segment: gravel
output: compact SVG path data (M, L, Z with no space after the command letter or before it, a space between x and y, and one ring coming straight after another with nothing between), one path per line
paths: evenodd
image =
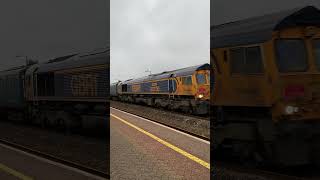
M31 149L39 151L59 158L73 162L104 172L108 173L109 165L109 143L106 139L90 137L86 137L78 135L73 134L69 135L59 132L47 129L42 129L38 127L12 123L0 121L0 135L1 139L21 145Z
M209 117L200 117L188 115L183 115L183 114L165 110L153 108L151 107L134 104L125 103L117 101L110 101L110 106L130 113L158 122L165 124L169 126L177 128L197 135L205 138L208 139L210 138L210 122Z
M215 172L216 175L212 177L214 178L211 179L220 180L272 180L284 180L283 178L267 176L265 175L261 175L251 174L234 171L228 169L220 168L217 167L217 168Z

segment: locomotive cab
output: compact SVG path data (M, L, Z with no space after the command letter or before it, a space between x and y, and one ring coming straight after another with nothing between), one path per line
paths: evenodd
M210 96L210 71L208 70L198 70L200 71L196 71L195 75L196 85L196 91L195 98L201 100L209 100Z
M207 64L198 65L170 71L166 71L158 74L151 74L151 75L139 78L126 80L118 84L117 92L119 100L129 102L148 105L149 106L161 107L167 109L181 111L187 113L191 113L199 115L205 115L209 113L209 105L210 89L209 85L210 79L208 78L211 65Z
M215 148L229 148L237 157L246 158L255 153L254 160L283 165L303 165L313 163L320 163L320 147L318 143L320 135L320 52L320 11L314 7L309 6L304 8L290 10L216 26L212 27L211 61L214 71L215 80L211 100L212 108L216 117L213 122L215 134L214 144Z
M320 47L320 28L313 26L302 27L304 26L285 30L275 33L273 41L275 61L278 67L278 74L276 80L280 86L279 89L279 101L275 103L273 110L273 115L275 120L285 119L292 120L318 120L320 117L320 112L318 111L320 103L320 70L319 57Z
M195 100L193 107L194 107L192 111L197 112L197 114L205 114L209 112L209 108L210 90L210 65L208 64L204 64L195 71L192 76L193 84L193 96Z

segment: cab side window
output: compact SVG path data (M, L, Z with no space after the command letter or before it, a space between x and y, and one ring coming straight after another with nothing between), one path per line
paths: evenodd
M182 84L185 85L192 85L192 80L191 76L185 76L187 77L182 77Z
M127 84L123 84L122 87L122 92L127 92Z
M231 73L234 74L259 74L263 73L263 67L261 51L259 46L256 46L252 47L247 47L235 48L230 50L230 55Z
M220 71L220 67L218 63L217 59L213 52L211 50L210 54L211 56L210 60L210 64L212 64L214 69L217 70L218 73L222 72Z

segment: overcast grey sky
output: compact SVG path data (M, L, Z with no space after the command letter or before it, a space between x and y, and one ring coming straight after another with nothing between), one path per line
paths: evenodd
M40 59L58 56L81 51L86 51L102 47L106 47L109 30L108 16L109 12L109 8L106 0L30 0L26 1L16 0L0 1L0 20L1 24L0 33L0 69L23 64L24 62L22 58L14 58L18 55L27 56Z
M210 22L215 25L228 22L246 18L253 16L261 15L270 13L275 12L280 10L289 9L297 7L309 5L313 5L319 8L320 6L320 0L212 0L210 5L211 7L211 17Z
M154 73L205 63L209 62L210 32L210 0L204 0L198 1L192 0L111 0L111 27L110 31L111 45L111 82L118 80L125 80L130 78L148 75L145 71L149 68Z

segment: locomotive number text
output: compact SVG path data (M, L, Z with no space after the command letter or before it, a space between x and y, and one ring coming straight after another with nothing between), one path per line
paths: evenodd
M97 96L97 75L95 74L75 74L77 75L72 75L71 82L72 95L75 96Z
M157 83L152 83L150 88L151 92L159 92L160 90L160 88Z
M135 92L140 92L141 90L141 85L139 84L134 84L136 85L132 85L132 91Z

